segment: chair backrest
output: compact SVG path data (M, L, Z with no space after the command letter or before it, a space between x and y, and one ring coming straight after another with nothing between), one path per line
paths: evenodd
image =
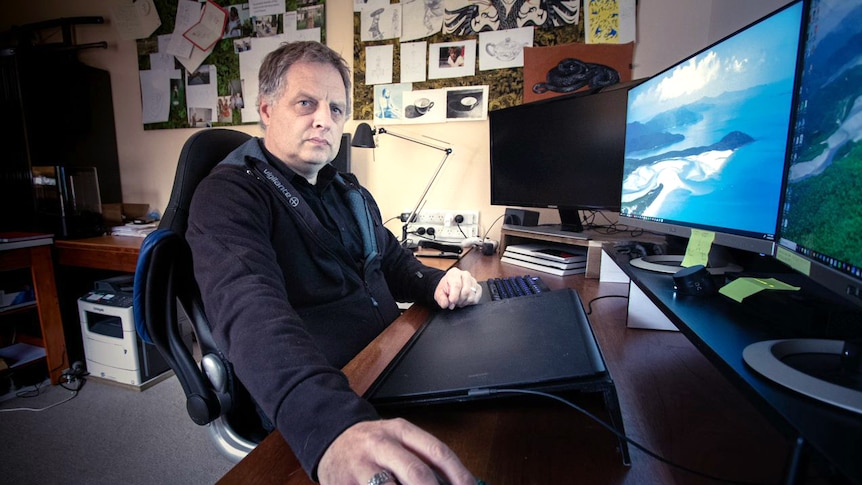
M159 224L159 228L169 229L176 233L184 238L188 223L188 211L193 193L202 179L221 161L231 152L243 143L252 137L248 134L234 130L228 129L215 128L197 132L188 139L182 148L169 201L164 214Z
M204 311L200 293L194 278L191 252L185 239L189 206L194 192L201 180L232 151L251 138L248 134L228 129L209 129L193 134L185 143L181 152L168 205L157 230L147 236L142 246L135 275L134 304L137 330L142 339L155 344L176 374L186 396L187 411L194 423L210 426L211 435L222 452L236 462L250 451L266 434L250 396L234 374L232 366L215 344ZM201 353L200 366L184 342L179 311L181 307L194 331Z

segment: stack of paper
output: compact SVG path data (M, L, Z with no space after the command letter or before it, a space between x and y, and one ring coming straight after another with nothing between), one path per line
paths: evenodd
M146 224L140 224L128 223L124 225L111 227L111 235L116 236L124 236L145 237L156 229L158 228L158 221Z
M546 243L508 245L500 261L560 276L584 273L586 268L587 253L585 248L580 247Z

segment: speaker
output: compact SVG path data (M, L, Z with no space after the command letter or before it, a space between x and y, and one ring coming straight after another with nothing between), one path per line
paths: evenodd
M539 213L535 211L507 208L505 211L504 220L504 224L523 226L538 226Z
M681 295L699 296L714 295L717 291L716 285L711 275L702 264L684 268L673 274L674 289Z

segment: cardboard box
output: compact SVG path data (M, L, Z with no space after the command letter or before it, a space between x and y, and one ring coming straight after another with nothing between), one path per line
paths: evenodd
M121 225L136 218L143 217L147 215L150 209L149 204L131 203L114 203L110 204L102 204L102 211L103 219L107 226Z

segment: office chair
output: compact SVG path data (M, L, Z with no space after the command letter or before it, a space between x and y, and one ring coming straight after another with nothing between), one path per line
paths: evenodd
M134 288L134 309L137 330L142 339L155 345L174 371L185 393L188 414L195 423L208 426L210 434L220 452L234 462L239 461L267 435L258 415L255 404L246 390L233 373L233 367L215 345L204 310L199 289L194 278L191 251L185 239L190 201L199 182L228 154L251 137L245 133L228 129L208 129L193 134L182 148L168 205L156 231L147 236L142 245L135 275ZM179 315L180 308L184 311L190 322L200 347L201 361L199 365L183 340Z

